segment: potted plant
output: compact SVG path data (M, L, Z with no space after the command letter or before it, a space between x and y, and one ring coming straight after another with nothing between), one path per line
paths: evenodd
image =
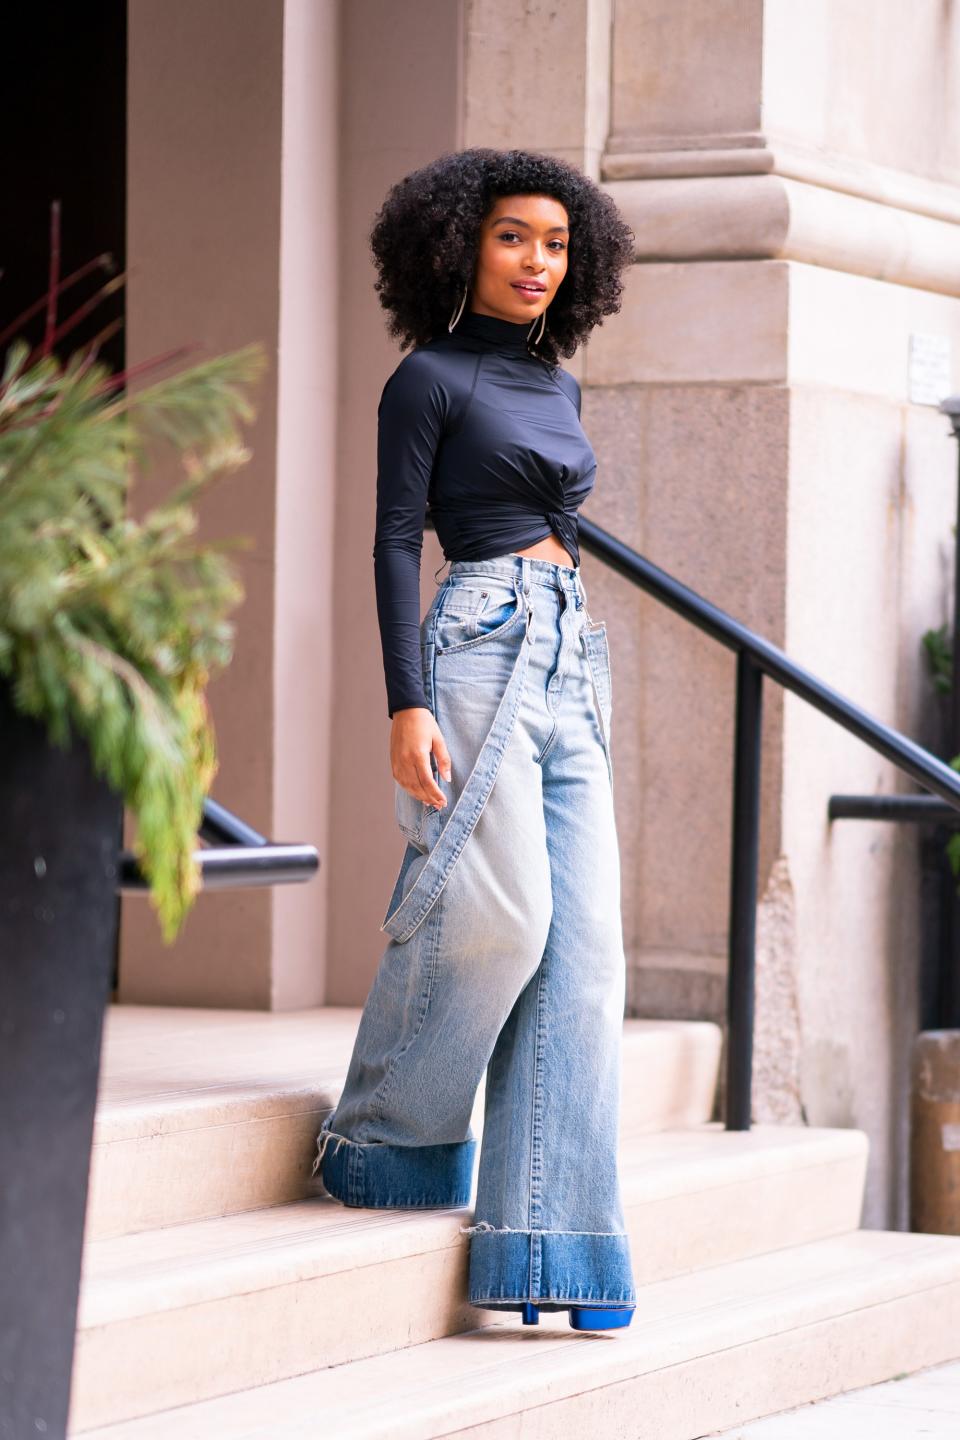
M162 378L141 382L187 352L184 348L117 375L98 358L108 327L63 361L55 352L80 312L57 324L57 299L79 276L57 276L59 209L54 204L51 277L47 294L0 331L0 814L0 1271L0 1334L5 1361L0 1379L0 1407L16 1433L65 1434L104 1006L109 997L117 922L116 878L124 805L136 821L135 849L165 941L172 944L199 890L194 854L203 804L217 767L215 736L204 693L210 677L231 659L233 628L228 617L244 593L226 552L246 540L198 541L196 503L213 482L248 461L238 424L254 414L247 392L267 362L259 343L205 360ZM157 443L173 445L184 475L162 502L137 519L130 512L131 494ZM46 308L43 342L33 346L23 336L24 325ZM121 282L113 278L100 292L101 299Z

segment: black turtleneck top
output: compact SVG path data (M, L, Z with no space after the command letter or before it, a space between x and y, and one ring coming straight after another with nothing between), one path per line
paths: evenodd
M529 321L516 322L466 311L451 334L445 332L407 353L387 380L378 407L378 462L374 573L389 717L398 709L428 705L423 686L420 641L420 572L425 515L428 506L446 560L482 560L527 547L555 532L576 565L580 563L577 511L593 487L597 460L580 423L581 388L573 374L532 354L528 348Z

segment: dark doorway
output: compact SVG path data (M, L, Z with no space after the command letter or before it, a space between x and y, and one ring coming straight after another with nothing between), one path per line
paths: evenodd
M4 60L0 100L3 115L5 220L0 238L0 313L5 324L39 297L47 285L51 200L61 200L61 276L66 276L100 253L111 252L118 273L125 265L127 0L101 0L94 6L40 0L29 6L9 6L4 17ZM122 290L96 307L57 347L60 355L88 340L123 311ZM61 319L94 294L109 276L99 269L72 286L58 306ZM122 328L103 346L102 357L114 370L123 369L124 342ZM43 315L32 320L25 333L29 341L43 337Z
M60 201L60 278L64 279L102 254L112 256L111 268L94 267L57 299L57 323L62 323L126 266L127 0L99 0L95 5L38 0L31 4L5 7L0 88L4 161L3 221L0 231L0 331L41 298L49 283L51 202ZM122 286L91 309L54 347L62 361L76 348L90 343L112 320L121 322L102 345L98 357L114 372L125 366L124 291ZM33 345L42 341L46 319L43 308L22 326L22 336Z

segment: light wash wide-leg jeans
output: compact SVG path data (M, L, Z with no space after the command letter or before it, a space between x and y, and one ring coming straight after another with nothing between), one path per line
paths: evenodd
M469 1205L477 1141L470 1122L478 1085L486 1075L474 1221L470 1227L468 1302L492 1309L634 1306L636 1298L617 1167L625 971L610 743L612 688L605 622L590 621L580 570L512 552L489 560L453 562L420 626L425 691L451 755L452 781L436 777L449 802L440 810L396 787L396 819L407 844L381 929L390 937L366 1002L341 1098L319 1133L315 1165L329 1194L347 1205L369 1207L455 1207Z

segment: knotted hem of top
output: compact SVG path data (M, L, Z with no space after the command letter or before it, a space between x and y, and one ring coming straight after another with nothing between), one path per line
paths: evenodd
M402 1146L379 1142L358 1142L325 1127L317 1138L318 1154L313 1164L312 1175L320 1170L323 1185L331 1196L349 1206L372 1208L443 1208L460 1207L469 1205L477 1141L473 1137L460 1142L421 1146Z
M477 1307L514 1309L525 1303L533 1303L546 1310L575 1306L628 1307L636 1305L636 1290L632 1273L628 1235L624 1232L598 1232L555 1230L516 1230L489 1228L482 1224L465 1228L471 1235L467 1301Z

